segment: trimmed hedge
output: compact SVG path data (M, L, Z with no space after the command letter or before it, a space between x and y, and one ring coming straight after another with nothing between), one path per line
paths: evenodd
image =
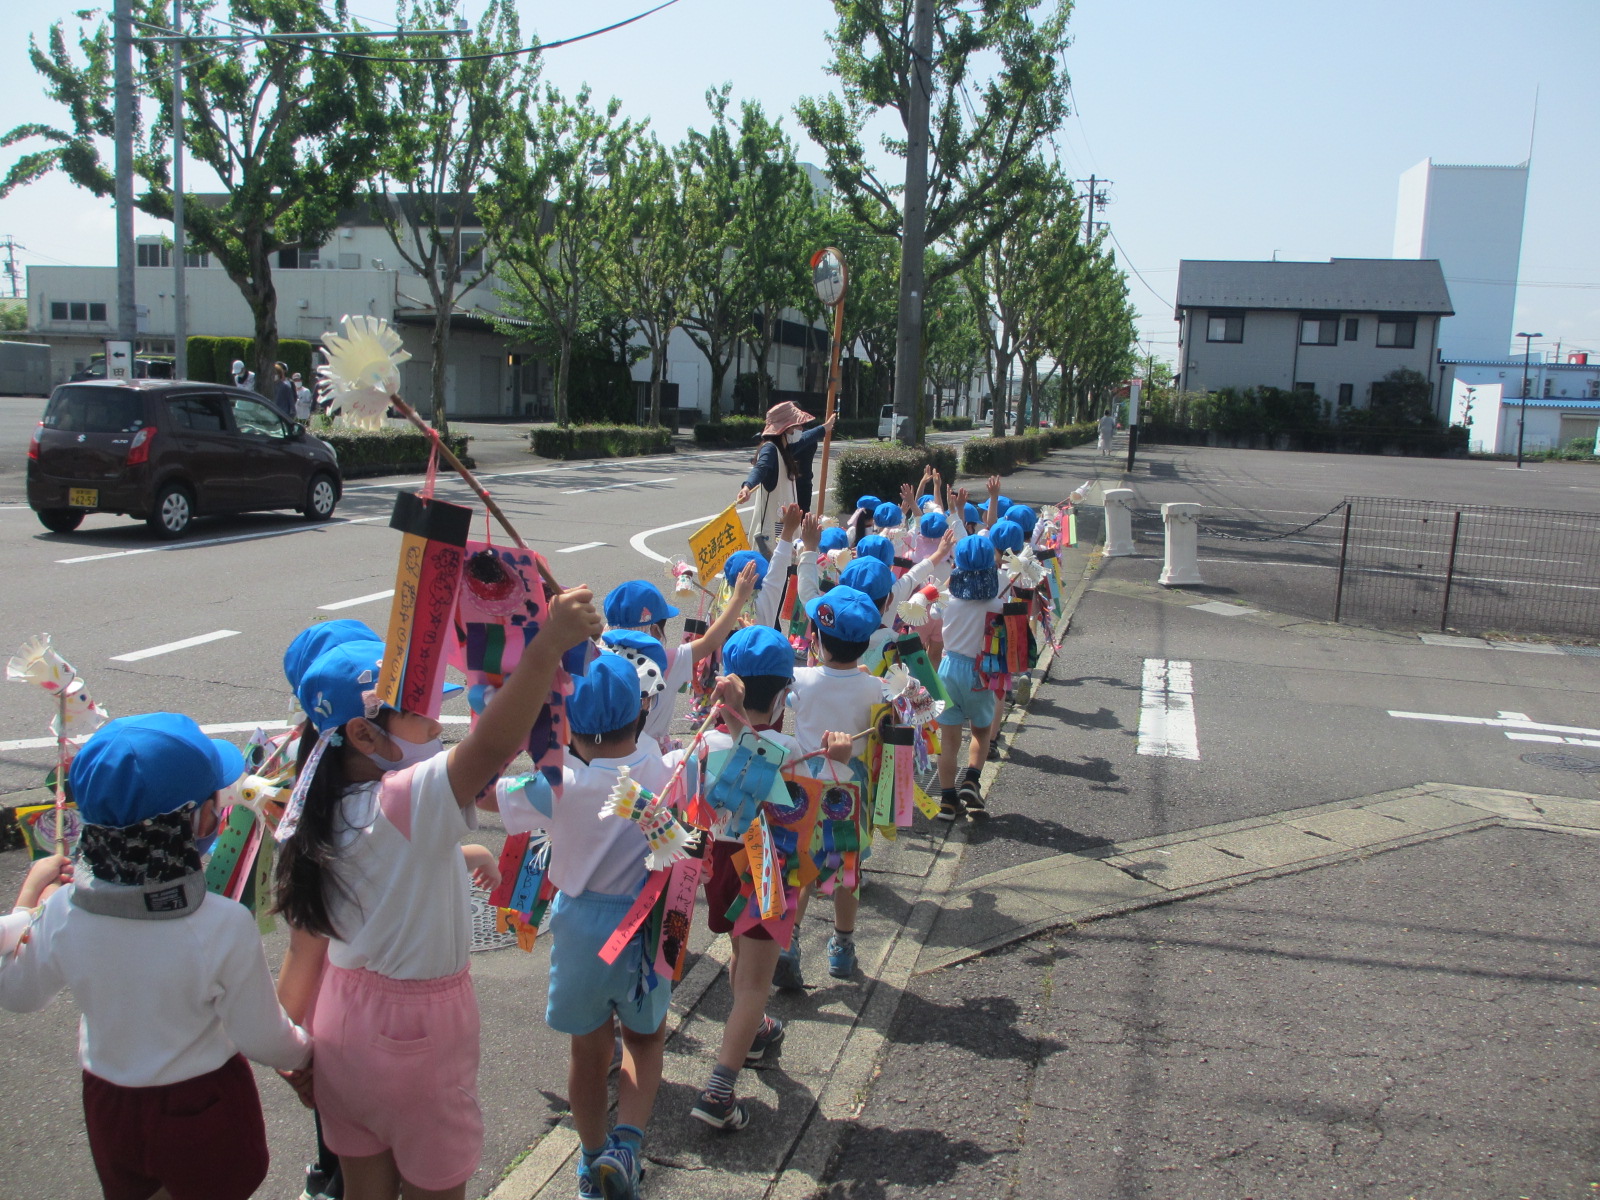
M855 498L864 494L898 498L902 484L918 485L926 465L932 464L948 482L955 479L958 460L953 448L938 446L906 447L890 442L883 444L849 448L838 455L836 481L840 512L853 511Z
M932 425L935 430L946 432L971 430L974 426L972 418L968 416L954 416L950 417L937 417L933 419Z
M962 454L962 473L969 475L983 476L1009 474L1025 463L1030 463L1044 458L1051 448L1049 439L1041 430L1029 430L1023 436L985 437L970 439L964 444Z
M537 427L530 435L532 453L544 458L559 459L622 457L644 454L672 453L672 432L662 427L609 424Z
M187 340L189 379L198 382L232 383L230 368L234 360L244 361L250 370L255 370L254 338L235 337L190 336ZM312 363L313 343L298 339L279 339L277 360L285 363L291 376L299 371L308 386L316 386Z
M1051 449L1066 449L1096 441L1098 436L1098 425L1094 422L1085 422L1057 428L1053 427L1044 431L1047 435Z
M697 444L711 446L730 446L753 445L765 424L764 417L729 415L716 422L699 422L694 425L694 439Z
M377 431L352 429L328 424L320 419L312 423L311 432L336 451L342 476L347 479L368 476L413 472L426 467L431 443L425 435L414 429L389 428ZM469 467L474 465L467 453L468 437L457 434L446 439L451 450Z

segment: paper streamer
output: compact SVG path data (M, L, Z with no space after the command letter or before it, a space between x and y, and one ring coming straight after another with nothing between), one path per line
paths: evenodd
M403 533L383 664L376 691L380 700L400 710L437 718L440 710L451 621L461 580L467 538L474 512L470 508L403 492L397 494L390 525Z

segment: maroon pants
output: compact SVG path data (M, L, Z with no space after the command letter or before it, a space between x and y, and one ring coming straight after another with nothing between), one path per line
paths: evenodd
M106 1200L147 1200L163 1186L175 1200L247 1200L265 1178L268 1165L268 1150L260 1101L252 1070L240 1054L212 1072L172 1084L147 1087L122 1087L83 1071L83 1098L89 1143Z

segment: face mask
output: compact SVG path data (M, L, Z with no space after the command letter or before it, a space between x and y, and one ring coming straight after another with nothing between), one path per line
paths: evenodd
M797 443L801 436L801 431L794 429L785 432L784 438L786 442L791 445Z
M385 772L395 772L428 761L442 751L442 738L436 737L425 743L413 743L390 733L390 739L400 753L399 759L387 759L378 754L367 754L368 759Z

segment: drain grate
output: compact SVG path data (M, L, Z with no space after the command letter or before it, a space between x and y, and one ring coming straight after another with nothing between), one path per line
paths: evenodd
M1567 654L1585 656L1600 657L1600 647L1592 646L1576 646L1569 645L1560 647L1563 652Z
M1548 753L1531 753L1520 756L1521 760L1526 764L1552 769L1584 773L1593 772L1600 772L1600 761L1572 754Z

